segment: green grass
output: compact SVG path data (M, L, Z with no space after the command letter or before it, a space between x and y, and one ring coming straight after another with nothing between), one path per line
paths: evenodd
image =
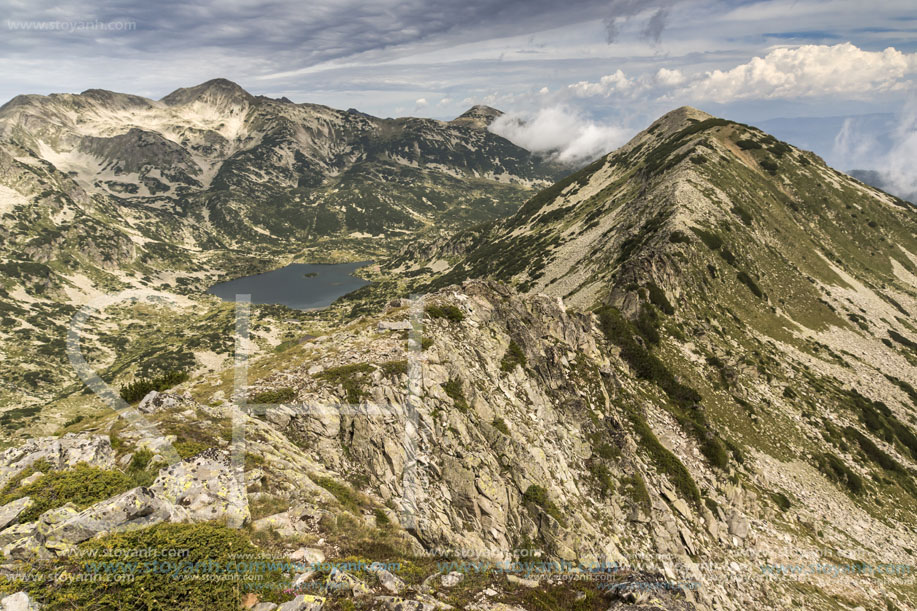
M359 514L362 507L366 504L365 499L361 494L355 491L349 486L329 477L319 476L310 476L314 482L332 494L343 507L352 513Z

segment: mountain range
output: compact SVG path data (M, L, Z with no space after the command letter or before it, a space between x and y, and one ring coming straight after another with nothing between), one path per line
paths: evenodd
M553 182L563 170L485 130L500 111L477 106L451 122L391 119L255 97L226 81L213 81L154 100L90 90L78 96L18 97L0 109L4 202L2 323L5 410L0 422L13 447L0 457L2 552L11 561L62 563L80 549L191 540L207 527L207 552L225 557L250 544L267 555L351 562L344 568L289 569L284 592L254 592L244 601L287 609L794 609L917 608L913 576L875 569L917 565L917 211L912 205L827 166L820 158L756 129L685 106L666 114L624 146ZM324 312L298 313L275 306L253 307L248 384L237 388L232 365L234 310L201 294L206 281L331 249L343 258L377 253L379 266L365 273L374 282ZM112 386L181 369L170 390L148 394L136 409L152 426L134 427L64 372L63 337L75 309L97 296L129 287L145 287L181 301L177 313L144 304L110 306L89 322L85 352ZM27 592L48 605L140 597L133 586L111 582L90 592L68 584L34 583ZM85 468L95 468L78 505L63 507L40 492ZM245 428L244 480L225 477L240 425ZM185 591L187 596L243 602L237 589ZM166 597L167 585L149 580L146 590ZM184 461L166 467L169 447ZM43 514L21 499L33 495ZM0 580L10 592L27 586Z

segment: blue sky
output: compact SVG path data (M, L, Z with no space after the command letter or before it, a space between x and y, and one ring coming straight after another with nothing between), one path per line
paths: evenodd
M75 92L99 87L158 98L177 88L224 76L253 93L361 110L376 115L452 118L474 103L486 103L528 120L529 131L506 133L534 148L551 147L571 159L584 158L615 146L667 110L688 103L718 115L753 123L788 117L841 117L824 123L819 153L840 166L884 163L878 159L909 140L917 80L917 7L913 0L756 0L734 1L708 0L469 0L332 0L251 2L235 0L200 2L120 0L94 3L0 0L3 35L0 39L0 99L23 93ZM882 121L843 123L848 116L886 113L888 134L873 133Z

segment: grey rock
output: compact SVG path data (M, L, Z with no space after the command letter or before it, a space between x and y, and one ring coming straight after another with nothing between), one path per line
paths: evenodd
M409 320L404 320L402 321L382 321L378 323L377 329L380 331L405 330L409 330L413 327Z
M110 468L114 466L114 454L108 436L69 433L61 437L43 437L29 440L19 446L7 449L0 456L0 488L14 476L41 460L47 461L53 469L65 469L83 462L102 468Z
M250 514L246 492L235 477L225 454L215 450L208 450L193 458L173 465L162 470L150 489L153 495L186 511L189 519L193 521L224 520L231 528L239 528L250 520Z
M84 541L98 534L115 532L154 525L176 516L177 512L168 502L154 495L150 489L138 487L107 500L98 503L54 525L47 533L48 540L72 544Z
M514 584L529 588L537 588L539 584L538 580L524 578L511 574L507 575L507 581Z
M277 611L321 611L324 605L322 598L309 595L298 595L292 600L282 604L277 609Z
M392 594L399 594L407 585L400 579L387 570L379 563L372 563L368 568L369 572L372 572L378 579L381 586Z
M310 564L325 562L325 554L320 549L305 547L301 547L289 555L291 560Z
M4 529L8 526L16 522L21 514L34 505L30 497L24 497L6 504L0 508L0 530Z
M0 611L34 611L40 609L40 605L30 599L26 592L20 591L0 599Z
M276 610L279 606L275 603L267 602L258 603L258 604L251 608L251 611L272 611Z
M454 571L447 574L441 575L440 582L442 587L449 588L453 587L459 583L464 580L464 574L460 572Z

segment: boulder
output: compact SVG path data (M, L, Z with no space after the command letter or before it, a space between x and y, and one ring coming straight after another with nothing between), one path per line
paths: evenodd
M380 331L407 330L411 329L413 324L408 320L404 320L402 321L382 321L378 323L377 329Z
M32 601L26 592L22 591L7 596L0 599L0 611L34 611L41 608L36 602Z
M15 448L9 448L0 455L0 488L13 477L37 462L43 460L49 463L53 469L65 469L83 462L102 468L112 468L114 464L114 454L108 436L70 433L61 437L47 437L32 439Z
M174 518L183 516L166 501L156 496L150 489L138 487L96 504L51 526L47 533L47 540L61 543L74 544L84 541L98 534L116 532L149 526L165 521L181 521Z
M277 611L321 611L324 606L324 598L307 594L303 594L297 596L292 600L282 604L277 609Z
M16 522L21 514L34 505L30 497L23 497L0 507L0 530L4 529L8 526Z
M246 492L232 471L229 459L225 452L212 448L190 459L170 466L162 470L150 488L153 495L162 500L183 509L187 514L188 519L195 521L224 520L229 527L237 528L247 523L251 519Z

